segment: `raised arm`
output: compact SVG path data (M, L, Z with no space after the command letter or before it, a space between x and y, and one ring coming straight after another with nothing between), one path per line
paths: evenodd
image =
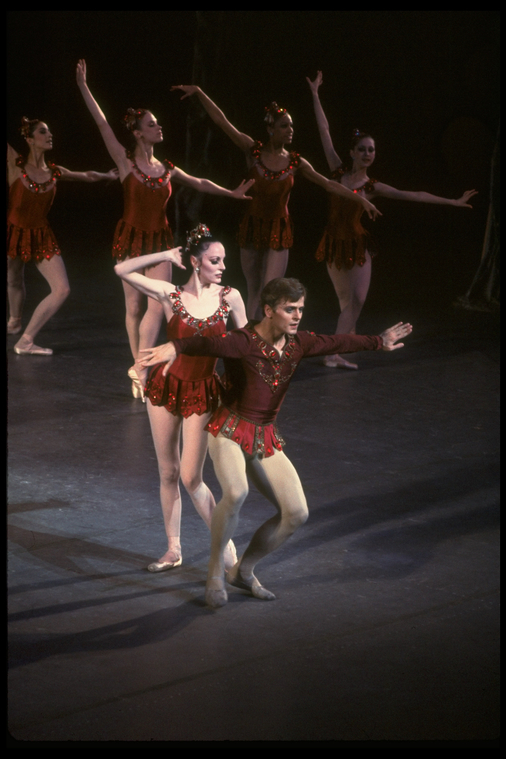
M233 289L227 294L226 298L231 308L231 317L234 324L235 328L242 328L248 323L245 306L242 298L238 290Z
M84 100L100 131L108 151L112 159L116 164L120 173L120 178L122 181L130 169L125 149L117 139L106 118L100 107L92 95L87 84L86 69L86 62L82 59L77 63L76 76L77 83Z
M322 83L322 72L318 71L314 82L307 77L305 78L308 83L313 97L313 104L318 127L322 143L329 167L332 172L341 166L342 162L334 148L330 133L328 121L324 112L320 101L318 92L319 88Z
M20 176L20 170L16 163L19 153L7 142L7 171L8 181L9 187L17 177Z
M118 169L112 169L108 172L99 172L95 171L77 172L69 170L62 166L58 166L58 168L61 173L60 180L69 181L96 182L104 180L117 180L119 175Z
M200 192L216 195L220 195L242 200L246 199L249 200L252 198L245 194L253 184L255 180L242 181L240 185L234 190L229 190L218 185L206 179L197 178L187 174L179 168L175 167L171 172L171 180L192 188Z
M181 261L182 251L182 247L161 251L161 252L128 258L123 261L117 263L114 268L116 274L122 279L127 282L140 292L160 302L169 296L175 289L175 285L164 280L158 280L149 278L139 272L140 269L168 261L174 264L180 268L185 269Z
M402 191L382 183L376 182L371 196L381 196L393 199L436 204L457 206L461 207L472 208L468 201L479 191L474 190L467 191L458 199L445 198L421 191Z
M364 197L359 193L354 192L338 182L328 179L314 170L314 169L305 159L301 158L299 169L303 175L309 180L322 187L327 191L340 195L360 204L366 212L370 218L374 220L378 215L382 215L378 209Z
M204 108L210 117L230 138L240 149L247 153L253 145L255 141L247 135L239 131L236 127L231 124L218 106L196 85L178 85L172 86L171 91L176 90L180 90L184 93L180 100L196 95Z

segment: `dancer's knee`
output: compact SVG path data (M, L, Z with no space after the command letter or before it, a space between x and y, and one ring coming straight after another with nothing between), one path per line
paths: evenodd
M192 472L184 471L184 469L181 469L181 480L184 487L190 496L191 497L199 488L203 482L202 477L200 472Z
M169 487L174 485L178 483L180 475L180 470L178 464L169 463L159 465L159 469L160 481L162 487Z
M302 503L290 509L282 514L282 520L285 527L291 534L306 522L309 514L307 505Z

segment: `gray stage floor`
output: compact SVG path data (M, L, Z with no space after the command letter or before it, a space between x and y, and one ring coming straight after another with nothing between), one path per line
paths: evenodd
M416 328L403 351L358 355L359 372L326 369L314 359L303 364L294 378L279 418L287 453L299 471L310 506L310 519L287 544L258 566L260 579L278 595L274 603L261 602L231 588L228 606L213 612L203 604L209 536L184 494L181 569L150 576L144 566L164 552L164 535L158 499L157 468L144 405L129 396L129 359L118 282L108 294L99 287L78 287L71 300L40 335L39 342L56 350L52 358L16 356L8 339L9 399L9 732L15 741L349 741L358 747L362 741L495 741L498 736L498 317L444 308L365 313L359 331L377 332L400 319L411 320ZM235 542L243 549L256 526L273 512L253 489L242 513ZM312 308L304 327L332 332L333 318ZM215 493L220 493L208 461L205 478Z

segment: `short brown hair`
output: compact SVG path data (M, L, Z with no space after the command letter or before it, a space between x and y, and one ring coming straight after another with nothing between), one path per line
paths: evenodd
M261 308L263 313L266 305L268 305L274 310L282 302L288 302L293 303L298 301L302 298L306 298L306 289L299 280L292 278L275 278L267 283L261 292L260 301Z

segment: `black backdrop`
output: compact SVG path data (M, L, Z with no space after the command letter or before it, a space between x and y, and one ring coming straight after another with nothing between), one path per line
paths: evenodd
M395 299L444 304L467 289L479 263L489 202L490 162L499 126L498 70L499 16L495 11L355 11L166 12L8 11L7 124L8 141L21 151L24 145L17 130L22 115L47 120L55 138L51 160L75 170L111 168L112 164L75 83L76 60L86 58L89 85L120 139L126 135L120 121L127 107L148 107L164 127L164 143L157 154L191 172L233 187L244 175L243 155L206 119L200 120L197 105L170 92L170 84L195 82L202 85L238 128L257 138L263 138L262 108L273 99L290 110L295 125L294 147L321 172L327 171L305 78L323 70L324 84L320 92L337 149L345 156L348 136L356 125L376 135L377 158L370 175L401 189L419 189L455 198L468 188L480 190L472 210L380 200L378 206L384 215L373 227L381 252L375 262L369 305ZM120 185L61 183L50 219L70 270L96 271L97 265L109 273L111 239L122 205ZM293 190L291 209L297 234L288 273L301 278L322 295L318 302L335 312L335 298L322 264L313 260L326 215L326 193L302 179ZM244 289L233 235L241 209L238 202L205 198L194 212L221 234L228 251L229 281ZM177 193L168 213L181 241L184 230L192 220L185 211L187 197ZM207 149L202 148L202 129L207 134Z

